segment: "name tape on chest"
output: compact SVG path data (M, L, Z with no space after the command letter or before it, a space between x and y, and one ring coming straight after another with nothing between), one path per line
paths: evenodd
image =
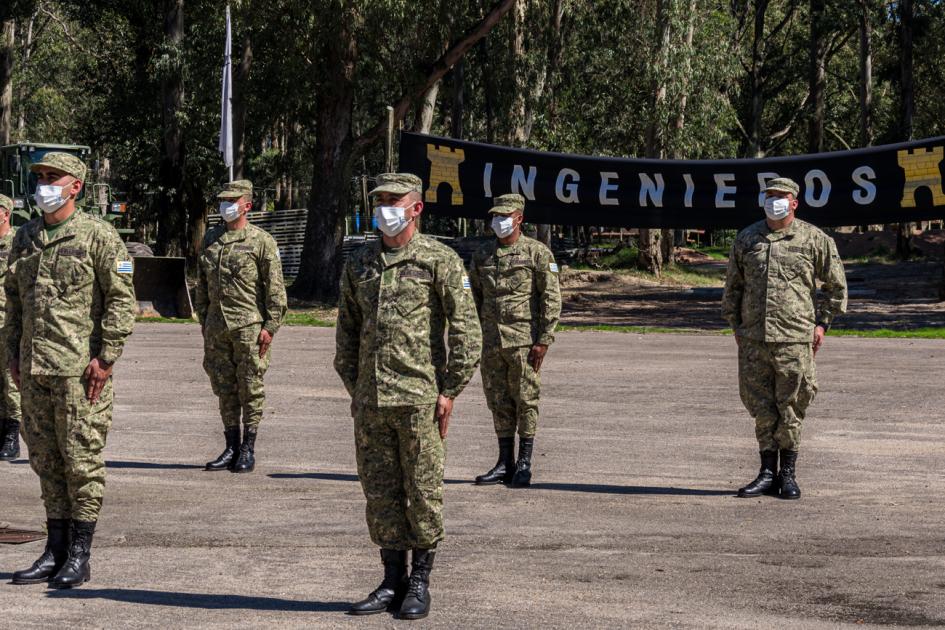
M117 273L122 274L133 274L133 265L132 261L128 260L116 260L116 267Z
M241 244L237 244L232 247L234 252L250 252L254 251L254 247L251 245Z
M400 270L400 279L413 279L423 281L432 281L433 277L432 273L425 269L424 269L410 267Z

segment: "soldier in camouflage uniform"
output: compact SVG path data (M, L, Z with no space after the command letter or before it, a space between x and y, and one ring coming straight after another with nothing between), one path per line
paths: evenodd
M738 491L740 498L772 493L786 499L798 499L800 494L795 475L802 421L817 390L814 359L835 316L845 311L847 298L844 270L833 239L817 228L795 217L799 186L788 178L775 178L768 183L765 193L765 218L738 233L731 250L721 313L733 329L738 343L740 396L748 411L755 419L762 467L756 479ZM822 282L821 293L817 292L817 280Z
M218 458L206 464L206 471L229 470L238 474L254 470L255 442L263 411L265 397L263 379L270 362L270 345L283 320L288 305L278 247L273 237L265 231L249 223L247 216L252 204L252 184L247 179L228 183L218 195L223 223L208 230L199 255L196 308L203 332L205 349L204 368L210 379L213 392L218 397L226 445ZM240 440L241 415L243 426L242 444Z
M20 455L19 435L21 416L20 394L8 367L5 352L5 344L0 338L0 461L12 461ZM15 232L11 226L11 215L13 207L13 200L0 194L0 279L5 278ZM0 326L3 322L5 302L5 293L0 290Z
M481 356L481 334L468 281L460 258L451 249L417 232L414 220L422 211L421 180L414 175L390 173L377 176L375 216L384 237L360 249L348 261L342 273L334 365L352 399L358 472L367 502L366 515L372 541L380 547L385 579L366 599L351 606L351 614L368 614L398 610L402 619L425 618L430 609L429 578L436 546L444 537L442 513L445 440L453 403L470 379ZM412 573L407 577L407 552L412 549Z
M544 244L521 234L525 199L516 193L497 197L490 212L496 239L481 247L473 256L470 269L470 279L482 326L484 347L481 370L485 395L492 414L499 447L499 457L495 466L485 474L476 477L476 483L482 485L506 483L514 487L529 486L531 479L531 458L537 426L540 385L539 370L548 347L553 341L561 309L558 269L551 252ZM514 455L514 437L517 429L519 437L519 454L516 462Z
M38 474L47 517L48 541L43 555L28 569L13 573L12 583L23 584L51 581L52 586L64 588L80 585L90 578L90 547L103 500L105 476L104 447L111 422L113 399L111 372L134 325L133 264L116 230L109 223L76 210L76 198L82 189L87 167L76 156L52 151L30 166L37 177L36 203L44 213L16 231L5 284L7 299L3 337L6 341L11 373L21 389L23 417L22 433L28 449L31 467Z

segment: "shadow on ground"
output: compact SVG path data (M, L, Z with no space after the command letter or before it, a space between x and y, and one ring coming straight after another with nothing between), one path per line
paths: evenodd
M241 609L263 611L332 612L344 612L349 609L350 603L340 602L301 601L267 597L224 594L211 594L133 589L93 589L82 588L66 590L51 590L46 595L51 598L82 599L104 599L128 603L187 608L214 609Z

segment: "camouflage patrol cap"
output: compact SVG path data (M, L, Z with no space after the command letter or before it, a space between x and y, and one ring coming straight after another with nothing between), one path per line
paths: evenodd
M10 211L14 208L14 203L12 199L4 195L0 194L0 207Z
M237 199L246 196L252 196L253 188L252 181L243 179L245 180L238 180L227 183L216 197L219 199Z
M799 186L793 179L782 177L769 180L765 188L765 192L772 191L791 193L796 198L799 192Z
M30 169L33 171L44 167L57 169L66 173L81 181L85 181L87 170L85 163L79 158L69 153L63 152L48 152L38 161L31 164Z
M413 174L409 173L383 173L376 176L376 186L370 191L369 195L375 195L384 192L391 193L397 195L403 195L411 192L422 193L422 182L420 178Z
M494 205L488 212L492 214L508 215L518 211L524 212L524 208L525 200L523 196L519 194L512 193L503 195L495 198Z

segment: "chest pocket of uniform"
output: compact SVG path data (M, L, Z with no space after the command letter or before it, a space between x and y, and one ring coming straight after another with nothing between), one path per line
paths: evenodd
M55 281L61 295L81 292L89 286L94 280L94 274L90 258L85 248L81 247L63 246L56 253L57 259L54 265Z
M425 268L412 265L408 265L397 269L397 290L393 296L396 310L404 317L409 317L424 305L428 304L433 280L433 275L431 271Z
M366 312L373 313L377 306L376 302L379 291L380 275L373 270L370 270L356 277L353 287L356 299L362 309Z
M766 276L767 272L769 246L764 243L757 243L750 248L746 250L743 258L744 260L745 273L753 277Z
M812 278L813 266L813 260L805 248L788 246L785 251L781 264L782 273L787 280L792 280L801 277Z
M515 264L509 268L508 275L509 280L508 284L510 291L517 292L521 292L526 291L530 292L533 275L533 269L529 266L522 264Z
M258 276L258 270L252 247L244 245L236 245L227 254L226 270L230 277L248 285L254 285Z

